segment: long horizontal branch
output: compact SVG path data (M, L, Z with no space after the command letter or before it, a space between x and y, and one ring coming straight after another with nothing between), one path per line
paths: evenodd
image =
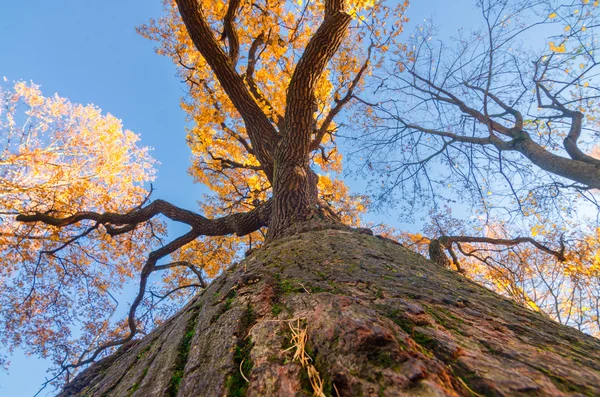
M210 236L219 236L233 234L243 236L267 225L270 217L271 209L270 201L246 213L238 213L214 219L210 219L191 211L176 206L163 200L157 200L144 207L126 214L121 214L108 212L104 213L90 212L79 212L67 217L59 218L43 213L17 215L16 220L25 223L41 222L52 226L61 227L72 225L87 220L91 220L103 225L125 227L129 225L135 225L145 222L158 215L163 215L172 220L189 225L201 235ZM110 235L111 229L107 227L107 231Z
M565 249L564 245L559 252L550 248L529 237L519 237L512 239L506 239L482 237L462 236L444 236L439 239L443 245L448 246L453 243L484 243L496 245L513 246L524 243L528 243L540 250L554 256L561 261L566 261L565 253Z

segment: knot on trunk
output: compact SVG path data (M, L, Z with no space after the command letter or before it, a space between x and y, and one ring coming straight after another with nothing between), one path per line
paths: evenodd
M441 238L439 239L432 239L429 245L429 256L431 261L442 267L447 268L451 268L451 263L445 252L444 252L446 248L445 239Z

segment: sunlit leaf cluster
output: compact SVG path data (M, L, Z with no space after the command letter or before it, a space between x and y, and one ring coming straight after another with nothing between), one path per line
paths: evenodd
M17 81L13 86L3 85L0 91L0 227L0 306L0 331L5 352L18 345L32 353L60 361L105 337L108 331L113 331L117 302L111 294L119 291L122 286L137 275L144 261L139 252L153 246L152 236L163 233L163 227L158 223L142 226L128 235L111 239L102 228L90 222L70 227L60 228L38 224L26 225L15 221L15 215L39 212L66 216L79 211L126 212L141 204L149 193L143 186L154 178L154 162L148 148L139 146L139 136L122 128L121 121L91 105L85 106L74 104L59 96L44 96L37 85Z

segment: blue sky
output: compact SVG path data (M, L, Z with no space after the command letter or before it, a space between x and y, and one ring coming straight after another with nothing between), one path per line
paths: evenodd
M187 173L189 150L185 142L185 115L179 107L179 99L184 93L182 84L175 75L175 69L170 60L155 54L151 43L135 33L134 27L161 15L162 0L122 0L86 1L64 0L51 1L31 0L5 2L0 13L0 77L5 76L10 80L30 80L40 85L44 95L60 94L75 103L92 103L123 120L124 127L142 135L142 144L154 147L153 156L160 161L154 196L189 209L197 209L196 202L205 191L202 186L194 185ZM10 358L12 363L8 373L0 372L0 397L33 396L43 381L49 363L16 351ZM414 25L433 15L443 34L453 32L462 24L467 24L475 12L472 0L415 0L408 13ZM362 187L359 182L350 183L358 193ZM387 222L395 226L393 218ZM372 215L372 220L377 220L378 215Z

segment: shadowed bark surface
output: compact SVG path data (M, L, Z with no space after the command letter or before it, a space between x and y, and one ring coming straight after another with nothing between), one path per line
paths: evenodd
M93 365L78 376L61 392L59 396L313 396L306 369L292 359L290 324L307 329L307 351L324 384L325 396L360 396L600 396L600 341L534 313L388 240L341 228L307 231L279 239L252 253L243 261L227 270L185 309L143 339L130 342L113 355Z

